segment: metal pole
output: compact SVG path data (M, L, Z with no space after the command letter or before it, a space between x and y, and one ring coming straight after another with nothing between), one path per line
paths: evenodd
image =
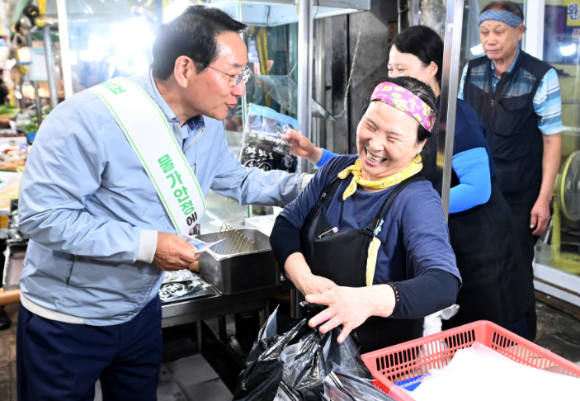
M545 0L527 0L525 3L525 25L531 29L526 29L526 32L523 38L523 48L525 52L543 61L544 36L545 18Z
M398 13L398 31L399 33L408 28L409 26L409 16L408 18L409 10L409 4L408 0L399 0L397 1Z
M409 0L408 5L410 12L410 14L408 18L409 19L409 23L411 26L415 26L420 25L420 17L422 12L422 8L420 2L420 0Z
M461 39L463 19L464 0L447 1L444 48L444 53L441 88L441 100L439 131L439 137L437 147L437 177L441 177L442 187L442 204L446 219L448 216L451 177L452 172L451 168L455 128L456 110L458 87L459 61L461 46ZM443 159L444 164L440 163Z
M68 20L66 8L66 0L56 0L59 33L59 37L61 56L61 66L63 78L65 99L67 99L73 95L72 72L71 68L70 49L68 29Z
M314 22L316 47L315 68L315 100L321 105L326 108L325 99L326 101L326 61L325 52L326 48L325 37L325 19L319 19ZM314 142L317 146L326 147L326 122L323 118L318 118L312 122L316 122L316 141Z
M301 126L301 130L303 135L310 139L312 138L312 119L311 115L312 103L312 84L313 80L312 63L313 13L313 0L298 0L299 11L298 38L298 91L297 118ZM302 159L300 164L301 168L301 172L308 172L313 169L307 159Z
M47 70L47 74L51 107L53 110L58 104L58 100L56 84L56 79L54 59L54 55L52 49L52 44L50 30L50 26L43 26L43 39L45 50L45 57Z
M247 111L247 98L245 93L244 95L241 99L242 115L242 126L246 125ZM238 21L243 21L242 8L242 4L241 1L238 5L237 13ZM240 33L242 40L244 39L244 33ZM250 206L247 207L251 210ZM241 84L245 85L247 84L243 83ZM225 120L224 123L225 125Z
M39 127L42 122L42 107L39 95L38 86L38 82L36 81L30 81L32 82L35 94L35 97L36 113ZM29 31L26 35L27 41L27 46L32 49L32 44L31 35Z

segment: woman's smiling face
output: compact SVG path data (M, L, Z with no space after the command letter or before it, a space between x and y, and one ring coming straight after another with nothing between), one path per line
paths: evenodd
M417 143L417 135L419 124L414 118L392 106L380 101L372 101L358 126L357 133L357 148L362 167L362 178L371 181L377 181L402 171L408 167L417 154L421 152L426 141Z
M436 76L438 69L437 64L432 61L427 67L416 55L409 53L402 53L394 45L390 48L388 67L388 74L389 78L395 78L403 76L411 77L419 80L429 85L433 88L435 86L439 86Z

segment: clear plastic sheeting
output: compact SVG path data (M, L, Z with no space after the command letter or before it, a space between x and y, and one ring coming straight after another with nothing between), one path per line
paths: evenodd
M423 326L424 328L423 335L424 337L433 334L438 333L442 331L442 320L448 320L457 314L461 306L454 304L447 308L425 317Z
M277 310L270 316L267 322L261 330L238 379L234 400L268 401L273 400L320 400L324 391L324 381L331 372L337 369L363 379L372 379L371 373L363 364L354 341L350 336L341 345L336 342L341 329L339 327L323 335L315 328L310 328L307 323L309 319L321 311L323 307L302 302L305 317L286 332L278 325Z
M549 401L553 400L564 401L578 400L580 393L580 379L573 377L545 371L518 363L477 342L470 348L459 350L448 365L441 369L432 370L419 387L411 393L413 398L417 401L490 401L511 401L515 400L536 401ZM531 353L530 358L538 357ZM550 369L549 363L545 368Z
M422 24L427 26L434 30L444 40L445 30L446 8L446 0L426 0L423 2L422 17Z
M483 49L481 45L479 33L479 20L480 6L478 0L465 0L466 7L464 11L465 17L464 21L462 46L463 46L461 59L467 61L483 55ZM421 23L433 29L443 40L445 35L446 4L446 0L425 0L423 3Z
M485 55L481 44L479 32L479 24L480 4L478 0L465 0L466 6L464 13L466 14L463 32L463 38L462 42L463 48L463 57L466 61Z
M556 256L556 253L551 245L539 238L535 246L535 263L542 264L548 266L552 264ZM551 224L547 230L550 231L552 230Z
M178 271L165 272L163 281L159 293L160 298L162 302L169 302L188 298L192 294L203 290L209 286L209 284L188 270L180 270Z
M283 170L291 173L296 172L297 166L297 158L289 153L290 143L282 139L289 129L298 129L299 125L298 121L288 116L279 113L269 108L252 104L250 104L249 111L242 141L240 155L240 162L247 167L257 167L266 171L275 170Z
M281 75L254 75L253 78L263 91L267 95L280 104L281 108L282 108L295 116L297 113L297 109L298 89L297 85L290 77ZM318 103L314 100L312 100L312 117L322 118L326 120L336 121L332 114L325 109Z
M233 16L235 16L238 7L241 8L242 22L252 26L260 26L271 27L299 22L299 13L296 6L296 0L278 0L274 1L260 0L205 0L204 3L209 3L210 6L219 8ZM349 14L370 9L370 0L316 0L313 5L313 14L315 19L326 18L339 15Z

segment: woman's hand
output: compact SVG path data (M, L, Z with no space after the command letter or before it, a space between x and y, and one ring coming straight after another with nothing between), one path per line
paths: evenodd
M327 292L338 286L332 281L328 279L321 276L310 274L310 276L305 278L301 281L300 288L296 285L302 294L306 296L309 295L322 294Z
M301 157L307 158L311 162L315 164L319 162L321 158L323 153L321 148L316 147L310 140L301 134L294 130L290 129L282 138L290 143L290 149L291 153Z
M395 295L391 286L387 285L378 285L374 286L357 288L345 287L336 287L329 291L323 294L306 296L306 300L311 303L329 306L309 321L309 327L315 327L325 322L319 329L323 334L341 325L343 326L342 331L338 338L338 343L342 343L347 338L351 331L363 324L369 317L374 316L388 317L392 314L395 304Z
M285 271L287 276L304 296L311 294L322 294L338 286L334 282L321 276L313 275L302 253L297 252L290 255L285 262Z

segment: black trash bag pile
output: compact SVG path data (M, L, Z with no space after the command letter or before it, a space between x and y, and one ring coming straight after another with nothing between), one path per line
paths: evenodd
M332 372L326 378L324 382L324 392L321 399L325 401L394 401L393 398L385 394L380 390L372 385L370 380L363 379L353 375L336 365Z
M283 327L278 327L277 310L269 317L267 322L261 329L238 379L234 399L238 401L270 401L274 400L305 401L322 400L325 380L330 373L337 369L352 376L372 381L372 375L363 363L354 340L349 336L341 345L336 342L341 329L337 328L323 335L315 328L310 328L307 323L310 318L322 311L324 307L303 302L301 304L305 318L299 321L289 330L285 331Z

